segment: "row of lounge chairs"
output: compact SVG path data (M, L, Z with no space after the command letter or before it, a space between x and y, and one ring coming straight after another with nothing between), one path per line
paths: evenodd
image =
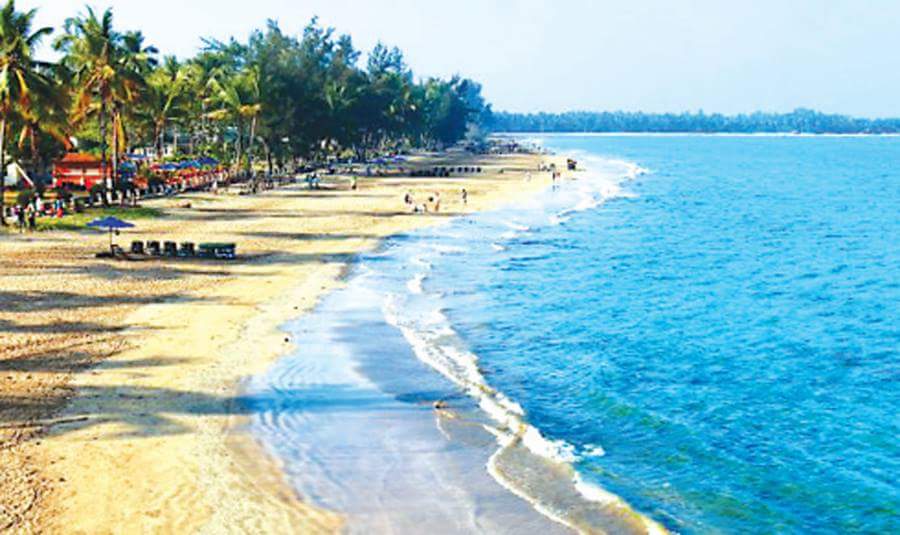
M479 167L462 166L456 167L436 166L430 169L414 170L412 171L411 176L416 177L448 177L452 174L458 174L481 173L483 168Z
M130 255L138 255L176 258L174 257L190 258L197 257L201 258L230 259L236 258L236 245L232 243L202 243L197 246L192 242L182 242L180 245L172 241L165 241L161 243L155 240L148 240L146 244L142 241L131 241Z

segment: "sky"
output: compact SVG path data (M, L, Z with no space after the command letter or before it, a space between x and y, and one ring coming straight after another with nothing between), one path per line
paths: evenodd
M358 49L369 50L379 41L402 48L417 77L461 75L478 80L494 109L521 112L583 110L617 110L659 112L705 111L731 114L756 111L787 112L799 107L866 117L900 117L900 1L892 0L694 0L354 0L17 0L17 9L38 8L38 24L57 27L88 4L100 9L112 6L117 29L140 29L161 52L187 58L201 47L201 37L245 39L253 29L274 18L286 33L298 34L314 15L339 33L350 33Z

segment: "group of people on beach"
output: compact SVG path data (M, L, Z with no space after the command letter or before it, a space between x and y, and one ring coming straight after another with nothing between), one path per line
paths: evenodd
M19 204L12 207L10 211L16 221L20 233L29 230L36 230L37 224L37 216L42 215L51 217L62 218L66 211L66 203L63 199L58 199L48 202L41 199L40 195L36 195L34 199L24 205Z
M418 203L410 190L404 196L404 205L413 213L436 213L440 212L441 200L440 192L434 192L426 198L426 202ZM464 187L461 191L461 201L463 205L467 205L468 201L468 192Z
M404 196L404 205L414 213L423 213L434 212L436 213L440 211L440 204L441 200L439 192L435 192L427 198L426 202L420 203L417 202L411 191L408 191ZM431 206L431 210L429 210L429 206Z
M16 219L18 227L20 233L22 233L26 230L30 230L32 231L36 229L36 225L37 211L30 202L29 204L24 207L18 205L13 208L13 213Z
M424 203L417 203L412 191L408 191L404 196L404 205L413 213L426 213L431 212L436 213L440 212L441 197L439 192L433 192ZM460 199L463 205L468 205L468 191L463 187L460 192Z

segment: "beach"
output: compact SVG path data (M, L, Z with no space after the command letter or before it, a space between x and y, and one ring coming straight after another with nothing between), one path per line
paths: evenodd
M131 239L236 242L240 258L234 262L196 261L182 259L121 262L93 258L106 246L107 235L61 232L0 236L0 325L2 329L2 463L7 469L0 478L0 529L27 532L105 533L126 532L278 532L286 527L303 532L335 532L343 526L340 515L302 503L281 476L279 468L246 433L235 432L248 417L236 393L246 378L263 372L279 357L296 348L296 342L278 328L313 307L323 295L339 286L346 267L358 253L375 249L383 237L444 221L457 214L486 209L535 194L550 185L550 173L536 173L539 162L551 159L536 155L479 156L435 155L416 162L420 165L479 165L484 172L444 178L362 177L353 191L348 177L322 177L327 189L311 190L300 182L251 196L199 193L148 201L143 205L162 209L163 218L142 220L118 240L125 246ZM409 190L417 200L441 192L441 213L411 214L402 201ZM468 190L468 204L462 204L461 188Z

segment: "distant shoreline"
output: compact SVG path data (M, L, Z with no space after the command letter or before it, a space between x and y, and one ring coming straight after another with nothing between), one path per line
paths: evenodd
M604 137L718 137L794 137L801 138L808 137L812 138L821 137L900 137L900 133L788 133L766 132L746 133L724 132L580 132L570 131L536 132L518 131L514 132L491 132L490 137L529 136Z

